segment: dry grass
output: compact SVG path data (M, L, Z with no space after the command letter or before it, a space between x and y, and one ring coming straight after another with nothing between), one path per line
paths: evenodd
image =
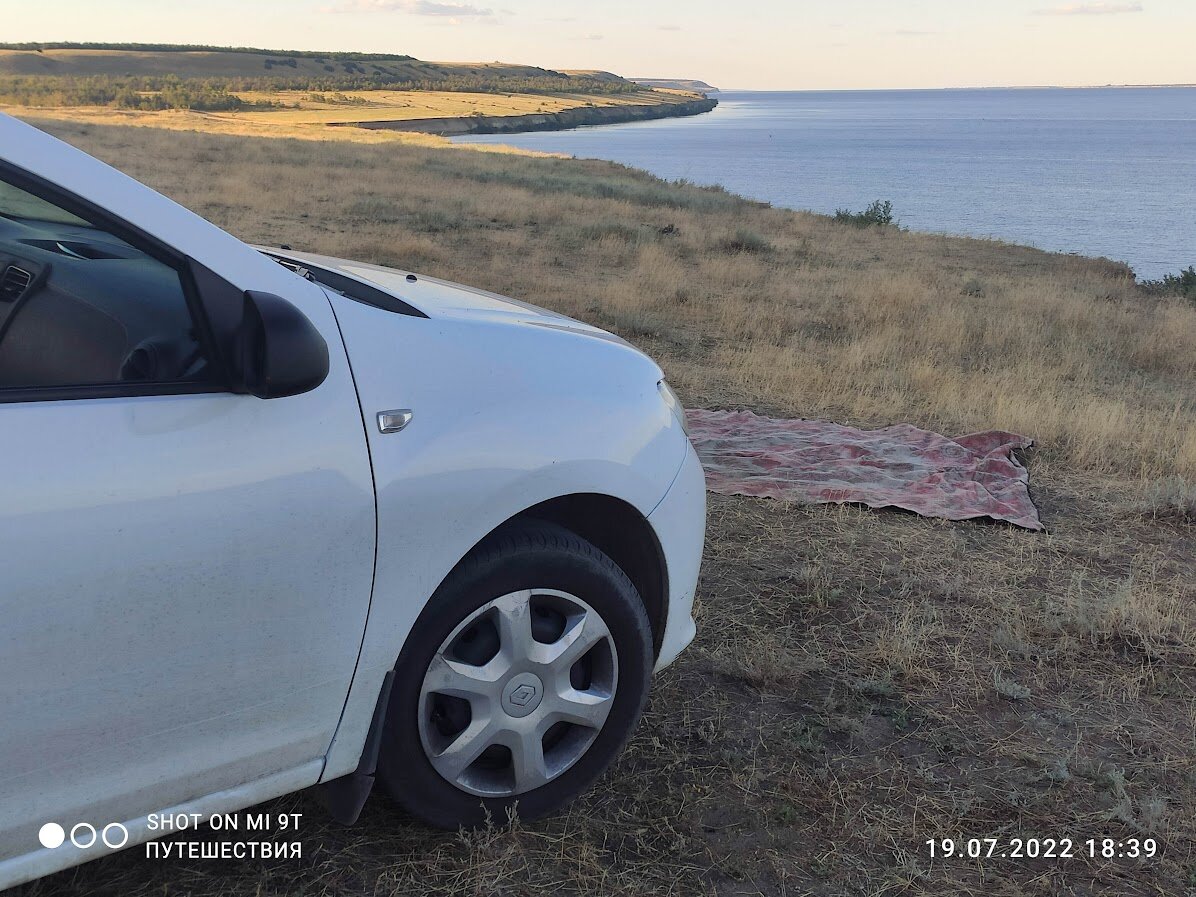
M322 124L284 121L278 118L259 120L247 117L186 110L143 111L121 110L104 107L32 108L0 104L0 112L24 118L33 116L48 125L53 122L71 123L75 125L114 125L154 129L160 131L183 131L244 137L287 138L306 141L369 144L386 147L413 146L542 157L560 155L489 144L454 144L446 137L423 133L394 130L376 130L352 127L330 128Z
M373 90L369 91L346 91L342 94L362 104L352 105L332 100L333 92L317 93L323 100L313 99L310 91L240 91L236 94L249 103L275 102L284 104L287 108L214 114L219 119L291 124L323 124L368 121L404 121L427 118L483 116L507 116L559 112L589 105L597 106L652 105L693 100L693 95L679 95L646 90L625 94L507 94L420 90L416 91Z
M308 794L278 802L305 814L303 862L150 863L133 851L29 886L25 895L526 894L1189 894L1196 890L1196 565L1191 486L1196 472L1196 307L1142 296L1121 266L989 242L844 227L821 217L765 208L719 191L672 185L605 163L464 153L402 145L253 139L52 122L47 126L248 239L423 270L532 300L620 332L655 354L688 402L872 424L906 421L954 432L998 426L1039 439L1029 463L1049 535L846 508L797 508L750 499L713 497L696 644L658 682L643 727L616 768L562 818L451 837L404 824L384 799L372 800L362 825L346 831L324 822ZM1160 838L1164 855L1154 860L934 860L923 845L927 837L1100 836Z

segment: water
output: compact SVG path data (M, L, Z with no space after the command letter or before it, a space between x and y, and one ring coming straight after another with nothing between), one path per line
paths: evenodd
M1049 250L1107 257L1128 263L1141 278L1156 278L1196 263L1196 88L802 92L723 92L715 112L695 117L548 132L456 138L460 142L504 143L532 149L614 160L666 177L724 186L737 193L783 206L830 213L841 207L859 211L875 199L891 199L901 224L913 229L1000 238Z

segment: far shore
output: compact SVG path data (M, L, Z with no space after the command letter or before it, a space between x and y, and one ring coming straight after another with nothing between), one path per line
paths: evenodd
M35 117L241 134L360 141L363 132L382 132L422 139L482 134L510 134L564 129L698 115L714 110L719 100L688 92L646 89L627 96L485 94L427 91L365 91L349 93L342 102L319 102L322 96L310 94L300 101L289 93L247 94L252 100L284 100L281 108L220 111L173 109L151 111L113 108L109 106L27 106L0 104L0 111L18 117Z
M329 122L331 127L353 127L369 129L409 131L444 136L460 136L470 134L509 134L538 131L564 130L572 128L697 115L711 111L719 104L717 99L702 97L675 102L648 104L632 104L597 106L580 106L560 111L519 115L480 115L418 119L341 122Z

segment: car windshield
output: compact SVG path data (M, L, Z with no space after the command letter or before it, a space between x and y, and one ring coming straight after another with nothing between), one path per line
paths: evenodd
M0 215L9 218L85 227L92 227L88 222L12 185L0 181Z

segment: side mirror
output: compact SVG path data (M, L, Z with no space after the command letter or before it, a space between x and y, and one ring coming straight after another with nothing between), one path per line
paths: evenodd
M244 295L242 320L236 333L233 356L238 385L246 392L263 399L278 398L300 394L315 389L326 379L329 371L328 347L322 335L306 316L287 300L269 293L247 291Z

